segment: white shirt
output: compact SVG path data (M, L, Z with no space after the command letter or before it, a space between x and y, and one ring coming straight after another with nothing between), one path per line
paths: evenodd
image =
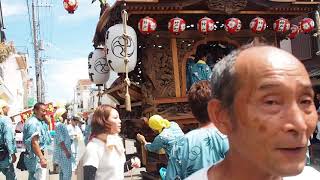
M83 166L93 166L97 168L95 180L124 180L124 166L125 160L124 149L123 145L122 140L118 135L109 135L107 138L107 144L104 142L96 138L94 138L89 142L83 155L82 160Z
M82 136L82 132L80 128L76 125L76 126L71 125L70 123L67 127L67 129L71 139L75 142L77 143L80 138L81 140Z
M320 172L319 172L313 168L309 166L306 166L302 172L298 175L290 177L284 177L283 180L320 180ZM207 172L210 167L206 167L208 168L204 168L196 172L184 180L208 180Z
M86 126L86 124L82 124L81 127L81 129L84 133Z

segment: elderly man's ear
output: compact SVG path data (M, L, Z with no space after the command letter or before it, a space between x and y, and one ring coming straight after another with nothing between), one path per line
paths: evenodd
M232 125L229 113L226 109L222 107L221 101L220 101L216 99L213 99L209 101L207 111L208 109L208 112L209 118L214 125L218 128L220 132L226 135L229 135L230 131L231 133Z

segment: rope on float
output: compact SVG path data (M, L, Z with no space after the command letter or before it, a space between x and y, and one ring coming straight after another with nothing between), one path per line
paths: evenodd
M125 9L121 12L123 24L123 33L122 37L124 41L124 54L125 72L126 76L124 82L125 80L126 86L125 103L126 110L130 112L131 112L131 100L129 92L129 87L131 82L130 81L128 74L128 65L129 61L128 56L128 43L129 37L127 33L127 26L128 14Z

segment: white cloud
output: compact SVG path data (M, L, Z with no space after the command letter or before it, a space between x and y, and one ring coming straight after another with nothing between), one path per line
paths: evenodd
M46 90L47 97L46 101L53 101L68 102L73 101L74 89L79 79L89 79L88 73L87 58L75 58L77 59L65 60L49 60L45 65L45 81L47 89ZM117 74L114 72L112 72L109 81L107 82L107 86L110 86L113 81L117 78Z
M87 58L76 58L69 60L49 60L45 65L45 77L47 101L71 102L73 100L74 90L79 79L89 79L88 72L88 62ZM107 83L107 88L118 78L117 73L111 71L110 78Z
M69 101L73 99L74 88L76 84L79 79L88 79L87 60L86 58L76 58L78 59L66 60L51 60L47 63L45 65L46 72L45 73L46 79L45 79L47 90L47 96L48 94L47 100L50 101L54 100L63 101Z
M2 4L3 16L5 17L21 15L26 13L27 12L27 8L26 4L21 2L22 3L12 3L12 1L9 5L9 2L3 2Z

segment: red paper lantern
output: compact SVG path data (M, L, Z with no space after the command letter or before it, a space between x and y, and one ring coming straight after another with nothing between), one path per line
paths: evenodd
M281 19L277 19L275 22L274 21L273 28L276 32L283 33L284 33L290 30L290 24L289 20L284 18L279 18Z
M215 23L211 18L205 17L201 19L200 19L197 24L197 28L199 32L206 34L209 32L212 32L214 29L214 23Z
M155 19L152 18L147 16L147 17L140 19L139 24L138 22L138 27L139 31L143 34L148 34L152 33L156 31L157 24Z
M291 31L287 36L288 38L293 39L300 33L300 29L299 26L292 24L290 30Z
M184 31L186 26L186 24L185 20L184 20L181 18L175 17L177 18L173 18L169 21L168 26L168 28L170 32L176 34L176 35Z
M78 8L78 4L79 4L78 0L65 0L63 1L64 7L68 12L69 14L73 14L76 9Z
M301 20L299 24L300 24L300 27L301 31L305 32L303 33L308 33L312 31L313 30L315 26L315 21L314 23L313 19L309 18L305 18Z
M241 21L237 18L230 18L226 20L224 26L225 26L225 30L230 33L232 34L240 31L242 26Z
M265 19L258 17L254 18L250 23L250 28L252 31L252 32L256 33L260 33L264 31L265 30L267 25Z

